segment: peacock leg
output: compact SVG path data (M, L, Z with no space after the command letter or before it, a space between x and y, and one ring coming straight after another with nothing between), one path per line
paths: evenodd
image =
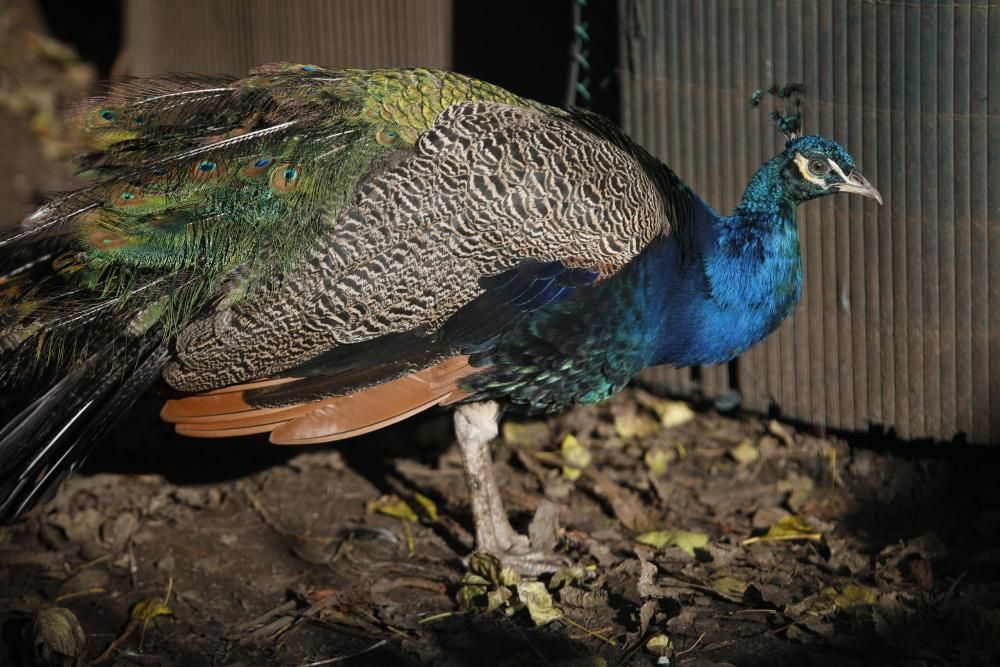
M517 533L509 522L495 475L488 444L498 435L499 406L494 402L482 402L460 406L456 409L454 419L456 435L460 447L469 490L475 527L476 548L497 556L505 565L525 574L537 574L554 571L562 565L556 555L531 543L528 537Z

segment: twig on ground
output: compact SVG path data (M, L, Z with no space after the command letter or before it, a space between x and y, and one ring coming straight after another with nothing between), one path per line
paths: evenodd
M384 639L358 652L351 654L307 663L303 663L302 667L316 667L322 665L332 664L353 658L367 653L381 647L388 642Z

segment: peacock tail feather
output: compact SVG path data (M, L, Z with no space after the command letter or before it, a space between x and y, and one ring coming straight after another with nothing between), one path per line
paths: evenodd
M273 288L300 263L307 250L351 200L359 182L395 152L409 150L443 110L458 102L484 100L537 108L544 107L492 85L458 74L424 69L364 71L282 64L259 67L240 80L217 77L176 76L160 79L131 79L110 85L106 93L82 106L74 116L85 135L89 151L76 160L80 175L94 179L93 184L49 202L0 242L0 247L18 246L0 266L0 350L27 349L25 342L35 338L30 363L6 364L7 371L29 372L36 361L64 363L87 353L86 340L73 334L98 320L135 336L151 330L169 339L210 303L223 310L244 299Z

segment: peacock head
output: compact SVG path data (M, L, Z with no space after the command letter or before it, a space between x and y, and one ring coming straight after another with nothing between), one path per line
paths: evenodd
M786 197L795 203L799 203L829 194L840 192L853 193L868 197L882 204L882 198L879 192L857 169L853 158L841 144L817 135L805 135L790 140L780 157L784 163L779 173L782 181L782 189Z
M826 195L841 192L861 194L882 204L882 197L878 191L856 168L854 159L843 146L836 142L818 135L801 135L803 83L794 83L755 91L750 100L750 108L757 108L766 94L781 100L785 113L773 111L767 116L787 139L785 150L764 164L752 178L738 209L744 212L766 212L776 209L787 211L792 210L800 203Z
M855 193L871 198L881 204L882 200L880 193L857 169L853 158L839 143L820 136L808 135L792 137L783 151L764 164L752 177L745 191L737 211L743 213L770 214L776 212L791 213L800 203L823 196L840 192Z

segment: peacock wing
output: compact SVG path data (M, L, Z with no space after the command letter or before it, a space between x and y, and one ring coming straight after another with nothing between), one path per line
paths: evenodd
M660 190L631 152L568 115L489 102L472 102L452 106L438 116L430 130L420 136L412 153L383 166L360 183L355 201L337 216L330 216L297 272L278 289L187 326L178 342L178 358L164 373L169 383L183 391L205 391L281 374L318 358L341 357L342 366L327 364L325 372L332 375L347 368L370 384L457 352L442 327L462 308L477 301L488 289L481 279L511 271L525 262L588 271L597 282L617 272L670 226ZM512 324L518 313L561 296L542 290L540 297L519 310L476 314L475 334L485 340ZM464 336L464 345L474 344L473 336ZM554 291L568 294L565 284ZM365 355L354 353L363 345Z

